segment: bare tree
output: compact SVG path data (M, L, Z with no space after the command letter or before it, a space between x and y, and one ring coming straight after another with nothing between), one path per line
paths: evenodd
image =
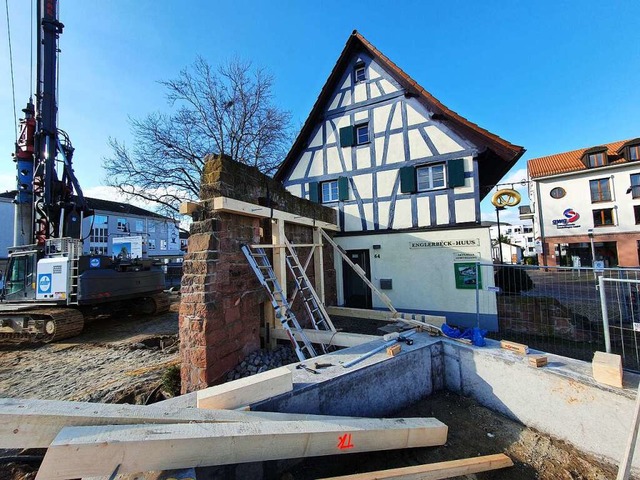
M108 141L113 153L102 162L107 174L106 182L128 196L156 202L165 213L177 212L179 203L198 196L204 157L211 153L223 153L240 162L258 167L263 173L272 174L284 156L291 142L290 113L277 108L273 103L272 93L273 77L264 70L253 67L250 62L234 59L214 69L203 58L198 58L193 65L181 71L176 79L159 82L167 88L167 98L172 109L171 113L152 113L141 119L129 118L135 144L131 149L113 137Z

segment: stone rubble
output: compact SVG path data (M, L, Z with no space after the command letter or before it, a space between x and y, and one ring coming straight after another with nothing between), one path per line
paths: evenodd
M292 347L288 345L282 345L271 351L262 349L254 351L249 355L234 369L229 372L226 377L227 381L235 380L240 378L249 376L299 361Z

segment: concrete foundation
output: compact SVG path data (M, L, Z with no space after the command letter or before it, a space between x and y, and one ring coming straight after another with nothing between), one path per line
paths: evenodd
M548 354L549 364L541 369L528 366L526 357L501 349L498 342L489 341L486 347L478 348L421 333L413 336L413 346L402 345L402 351L397 357L387 357L383 351L349 368L341 366L381 344L381 340L343 350L307 361L306 365L313 367L316 361L334 364L316 376L291 364L294 382L294 391L251 405L252 410L335 415L370 416L389 415L443 388L473 398L480 404L541 432L573 444L578 450L594 455L614 464L619 462L630 430L639 375L625 374L625 388L621 389L598 384L593 380L590 363ZM169 400L187 407L195 405L195 394ZM634 470L640 470L640 445L634 455ZM233 470L225 470L228 476Z

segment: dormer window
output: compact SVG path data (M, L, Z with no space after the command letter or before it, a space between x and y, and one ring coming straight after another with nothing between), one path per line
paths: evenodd
M617 153L622 156L625 160L630 161L640 161L640 138L635 138L626 142L619 148Z
M601 152L599 153L593 153L588 155L588 164L589 168L604 166L606 161L605 156L605 152Z
M629 160L640 160L640 145L629 146Z
M354 80L356 83L365 81L366 79L366 69L364 64L360 63L355 66L354 73Z

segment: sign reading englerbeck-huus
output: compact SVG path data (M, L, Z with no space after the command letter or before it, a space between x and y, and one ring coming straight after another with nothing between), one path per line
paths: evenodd
M437 241L414 241L410 242L410 248L413 249L427 248L438 247L452 248L461 247L476 247L480 246L480 242L478 238L474 239L452 239Z

